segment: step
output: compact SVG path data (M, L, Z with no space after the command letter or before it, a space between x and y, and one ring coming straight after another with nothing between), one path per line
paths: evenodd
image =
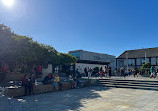
M154 85L142 84L123 84L111 83L101 83L99 84L108 85L117 85L115 86L119 85L130 86L137 86L150 87L158 87L158 85Z
M112 87L121 88L126 88L139 89L152 90L158 90L158 88L148 87L141 87L135 86L131 86L117 85L104 85L100 84L100 86Z
M153 83L149 82L150 83L137 82L122 82L118 81L120 82L116 81L101 81L99 82L105 84L103 83L107 84L105 83L110 83L123 84L140 84L153 85L158 85L158 83L154 83L153 81Z
M158 83L158 81L154 80L131 80L119 79L99 79L99 81L116 81L129 82L154 82Z

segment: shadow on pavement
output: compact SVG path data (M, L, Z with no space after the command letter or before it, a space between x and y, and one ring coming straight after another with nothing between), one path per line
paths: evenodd
M21 111L63 111L80 110L78 109L84 106L84 102L88 99L100 98L99 97L101 96L95 91L104 91L109 89L110 88L102 87L98 87L90 86L92 87L88 87L77 89L75 89L58 92L48 93L31 96L19 98L15 100L18 101L19 105L18 106L16 102L13 102L11 106L18 107L20 107ZM13 109L16 109L14 108L13 108L9 111L18 111ZM13 104L16 103L15 105Z

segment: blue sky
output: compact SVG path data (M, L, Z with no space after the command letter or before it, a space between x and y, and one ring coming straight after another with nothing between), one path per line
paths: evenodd
M57 49L60 52L66 53L71 50L75 50L82 49L87 51L91 51L101 53L105 53L113 55L118 56L126 50L155 47L158 47L157 40L158 42L158 1L156 0L14 0L15 2L13 6L9 7L3 4L0 0L0 22L11 27L14 32L23 35L28 35L32 37L39 42L46 44L51 45Z

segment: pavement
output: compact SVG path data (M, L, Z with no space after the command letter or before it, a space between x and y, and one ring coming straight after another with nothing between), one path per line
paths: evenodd
M57 92L48 93L31 96L24 97L18 98L9 98L2 96L0 98L0 111L158 111L158 91L146 90L131 89L121 88L111 88L96 86L92 86L90 87L82 88L63 91Z

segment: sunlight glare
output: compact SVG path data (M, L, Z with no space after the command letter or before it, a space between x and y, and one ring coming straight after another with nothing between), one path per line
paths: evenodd
M14 0L2 0L3 4L7 6L12 6L14 4Z

